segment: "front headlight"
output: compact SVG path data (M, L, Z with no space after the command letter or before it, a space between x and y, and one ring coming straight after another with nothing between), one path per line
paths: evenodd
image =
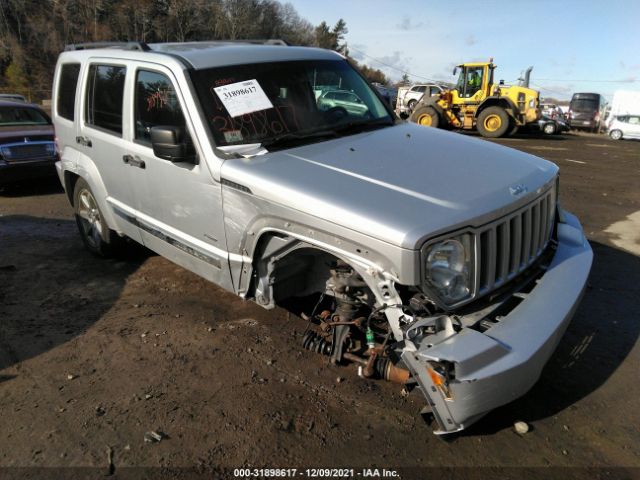
M0 155L5 159L12 159L11 150L9 147L0 147Z
M471 270L471 235L465 234L460 236L431 245L427 250L426 261L426 280L428 285L435 290L439 297L447 304L455 304L471 296Z

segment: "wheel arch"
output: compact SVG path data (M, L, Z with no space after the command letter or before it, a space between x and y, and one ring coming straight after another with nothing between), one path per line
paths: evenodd
M475 118L477 119L481 112L487 108L495 106L499 107L504 109L511 118L515 118L516 107L510 99L503 97L490 97L486 99L479 105L474 114Z
M256 303L268 309L274 308L279 301L292 296L302 296L317 292L322 293L326 292L326 280L328 280L331 261L338 260L347 264L361 276L371 291L376 305L401 303L401 298L395 287L398 279L373 261L344 248L338 248L301 235L276 229L264 229L256 240L254 249L250 256L251 263L243 267L243 273L249 282L245 297L255 299ZM402 338L398 320L403 313L389 309L388 316L394 332L398 338Z
M74 202L73 199L75 185L79 177L87 182L97 202L101 212L109 228L117 232L120 232L117 221L114 217L112 209L106 200L108 195L106 187L97 167L91 158L83 154L79 154L76 162L67 166L64 171L65 190L72 206Z
M78 179L81 178L78 174L68 170L65 170L63 174L64 186L65 192L71 206L74 206L74 190Z

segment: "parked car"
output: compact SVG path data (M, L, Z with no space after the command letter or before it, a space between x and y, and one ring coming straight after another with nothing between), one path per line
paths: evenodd
M560 116L552 117L543 114L537 122L538 129L547 135L559 134L566 131L570 130L569 126Z
M44 111L37 106L14 101L0 100L0 184L6 184L27 179L55 175L56 171L54 165L58 158L54 141L54 131L51 119Z
M365 116L369 111L367 106L358 95L352 92L343 90L331 90L322 92L317 101L318 109L325 111L331 109L342 109L348 114L356 116Z
M608 128L609 137L615 140L628 139L640 139L640 115L619 115L614 117Z
M574 93L570 102L569 117L569 124L572 129L586 129L593 132L597 132L600 128L601 115L604 108L604 97L597 93Z
M394 108L397 102L398 90L395 88L385 86L378 83L374 83L372 84L385 100L391 108Z
M27 103L27 99L22 95L18 94L0 94L0 101L6 100L7 101L14 101Z
M55 165L74 211L83 243L93 253L106 256L124 235L228 290L269 309L295 299L310 320L300 346L329 357L333 363L353 362L365 376L397 382L424 395L435 417L437 434L461 431L489 411L521 396L534 385L566 328L584 290L593 256L578 220L559 206L558 166L543 159L499 145L395 120L395 114L343 57L333 51L285 46L206 42L147 45L142 43L71 46L58 57L53 84L53 117L62 157ZM345 115L346 107L319 109L314 93L316 84L337 84L360 100L368 116Z
M436 95L444 91L444 86L437 84L418 84L410 87L399 87L397 95L396 112L401 116L409 116L423 95L432 96Z

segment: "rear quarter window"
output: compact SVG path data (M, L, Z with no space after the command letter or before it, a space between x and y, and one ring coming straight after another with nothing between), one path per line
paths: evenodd
M57 111L58 115L69 120L73 121L75 116L74 111L77 83L80 70L80 63L69 63L67 64L63 64L61 68L57 96Z
M101 65L92 64L89 68L87 83L87 92L85 104L85 120L87 124L120 135L122 134L123 107L123 100L126 71L125 66Z

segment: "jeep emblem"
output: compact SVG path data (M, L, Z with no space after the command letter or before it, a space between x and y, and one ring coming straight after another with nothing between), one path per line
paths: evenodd
M514 196L518 196L528 191L527 187L523 184L516 184L516 185L509 187L509 192Z

